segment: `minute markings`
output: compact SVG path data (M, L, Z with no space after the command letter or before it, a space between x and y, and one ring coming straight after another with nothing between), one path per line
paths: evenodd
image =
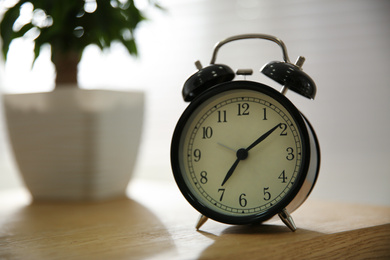
M244 99L244 101L240 98L232 98L228 100L225 100L217 105L213 106L210 110L212 110L212 113L205 112L201 113L205 116L201 116L200 121L198 121L197 126L193 133L194 135L191 144L195 144L198 142L199 145L207 145L204 148L206 152L209 151L214 152L208 149L215 149L208 146L214 143L216 143L221 146L227 146L221 143L222 142L230 141L227 139L218 140L218 133L223 133L223 131L229 131L229 128L224 127L230 127L231 123L233 127L236 125L235 119L232 116L236 114L233 108L228 106L224 109L225 105L236 104L240 103L247 102L252 106L252 102L261 105L259 108L256 104L252 107L252 112L250 116L248 116L248 120L258 120L253 117L259 113L255 111L260 111L260 120L263 119L264 108L268 108L276 112L280 116L278 117L272 116L270 113L270 119L281 118L283 123L278 123L277 125L273 125L277 128L273 130L275 130L279 127L283 131L281 125L285 122L288 127L289 134L292 130L295 137L297 134L294 126L289 119L292 117L285 117L284 110L281 111L279 107L276 107L272 104L268 102L261 99L256 98L250 99ZM261 205L251 204L255 207L248 208L244 210L239 205L235 206L226 200L227 205L217 203L217 207L221 209L226 211L233 212L241 214L244 211L246 215L251 212L259 212L265 210L272 205L277 204L281 197L280 197L282 193L285 194L288 192L289 186L282 189L281 193L277 193L273 195L272 203L267 205L263 204ZM214 198L219 199L220 195L215 195L212 193L216 192L209 189L215 187L206 185L203 189L199 187L196 189L202 189L201 193L204 198L209 201L215 201ZM215 128L215 140L206 140L208 139L204 132L209 126ZM221 124L219 129L217 128L218 118L218 112L220 115L221 122L223 119L224 112L222 111L226 111L227 116L230 120L225 126ZM214 156L211 154L206 155L209 159L209 163L213 164L205 164L213 167L214 163L212 157ZM208 119L215 113L214 120L216 121L207 121L211 119ZM257 145L256 142L259 138L250 145L252 145L251 149ZM201 137L204 141L202 141L194 137L196 136ZM243 114L245 107L241 107L241 114ZM217 174L214 174L215 178L221 176ZM299 138L294 140L299 143ZM237 109L237 105L234 105L235 109ZM238 200L235 196L233 200ZM196 168L194 173L197 172ZM220 107L219 104L223 104ZM270 122L276 122L271 120ZM212 178L211 174L209 178ZM203 136L207 138L202 138Z

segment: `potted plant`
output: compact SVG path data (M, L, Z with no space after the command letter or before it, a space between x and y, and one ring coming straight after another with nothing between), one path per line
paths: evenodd
M6 60L10 44L15 38L33 36L34 48L34 63L40 54L42 46L51 45L51 58L56 70L55 90L47 93L9 94L3 95L8 131L16 162L28 189L35 200L93 200L106 199L124 195L128 183L132 174L140 139L143 118L144 96L142 92L125 92L102 90L84 90L77 87L77 67L86 46L94 44L102 49L109 48L114 41L120 41L131 55L137 55L137 47L133 32L145 17L132 0L21 0L6 10L0 24L0 32L3 54ZM32 9L31 19L23 24L18 23L21 7ZM156 8L158 4L150 4Z

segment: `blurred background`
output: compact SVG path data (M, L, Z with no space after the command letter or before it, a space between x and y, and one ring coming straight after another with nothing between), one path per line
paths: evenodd
M160 0L160 4L166 8L166 12L146 10L149 21L143 23L136 32L140 56L136 59L127 54L126 50L119 44L102 53L96 46L88 47L79 66L79 81L82 88L95 88L141 90L147 92L146 115L139 156L135 171L137 178L174 182L170 167L170 142L175 125L186 106L181 96L182 85L189 76L196 71L193 61L200 60L204 66L209 63L215 43L233 35L248 33L264 33L274 35L284 40L292 62L300 55L307 58L303 68L316 82L318 89L316 100L312 101L290 92L286 95L308 118L316 130L321 145L322 159L320 175L312 197L320 199L380 205L390 205L390 72L389 68L390 52L390 0L338 0L316 1L305 0L297 1L281 0L267 1L245 0ZM17 93L51 91L54 87L54 68L50 61L50 49L44 50L31 71L33 44L25 40L15 40L11 47L7 64L0 63L0 92L5 93ZM261 82L279 89L279 85L259 73L259 69L266 63L273 60L283 60L280 48L274 43L256 40L232 42L220 50L217 62L227 64L235 70L239 68L252 68L255 73L248 79ZM0 104L0 190L17 188L23 186L7 137L2 104ZM136 2L140 8L147 5L142 0ZM6 0L0 0L2 6Z

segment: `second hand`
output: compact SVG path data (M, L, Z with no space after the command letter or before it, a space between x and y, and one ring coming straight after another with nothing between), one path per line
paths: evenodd
M217 144L232 151L236 152L237 150L227 146L221 143L217 142Z

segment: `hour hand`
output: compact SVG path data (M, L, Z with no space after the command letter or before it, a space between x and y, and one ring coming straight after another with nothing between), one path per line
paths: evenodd
M282 124L278 124L267 132L265 133L257 139L249 146L246 148L242 148L238 150L236 154L237 158L227 173L221 185L222 187L232 175L238 165L241 160L245 160L248 156L248 151L257 145L264 140L280 126Z
M221 185L222 187L232 175L238 165L241 160L245 160L248 156L248 154L247 150L242 148L243 149L239 149L236 154L237 158L236 160L231 167L225 177Z
M240 159L237 158L236 160L229 170L224 179L221 185L222 187L232 175L238 164L240 160Z

